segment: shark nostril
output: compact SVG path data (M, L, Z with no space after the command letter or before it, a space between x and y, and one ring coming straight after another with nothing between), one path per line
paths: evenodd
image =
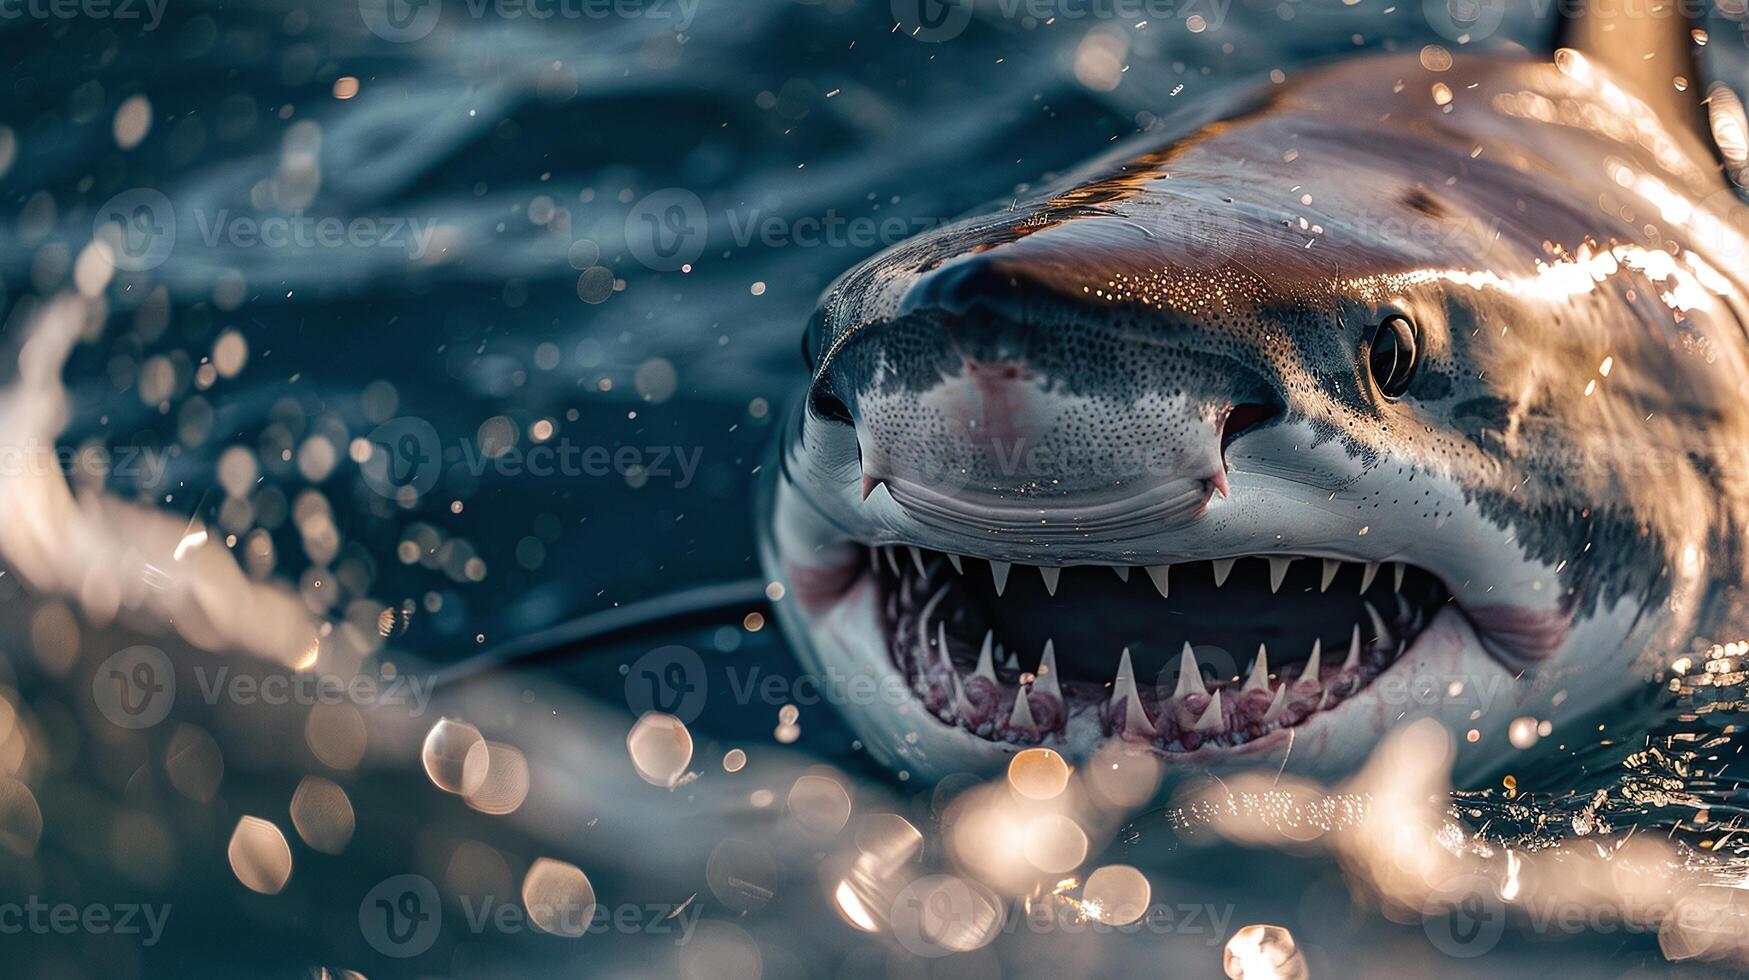
M1281 410L1277 405L1258 403L1241 403L1233 407L1228 414L1222 427L1221 442L1221 449L1223 456L1231 443L1247 432L1261 427L1281 416Z
M838 397L827 391L817 391L812 396L811 403L814 413L823 420L837 422L847 425L854 425L854 419L847 405Z

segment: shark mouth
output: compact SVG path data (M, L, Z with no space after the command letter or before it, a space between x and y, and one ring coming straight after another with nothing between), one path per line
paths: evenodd
M1452 595L1435 575L1411 565L1277 555L1247 556L1155 566L1030 566L963 557L908 545L864 547L875 584L892 661L927 710L943 723L986 740L1031 745L1065 734L1071 719L1091 719L1104 736L1145 743L1167 753L1237 746L1294 726L1351 698L1396 662Z

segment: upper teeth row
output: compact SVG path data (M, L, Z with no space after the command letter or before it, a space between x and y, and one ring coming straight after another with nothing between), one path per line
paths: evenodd
M1300 559L1294 556L1262 556L1269 566L1271 593L1278 591L1293 563ZM1142 566L1161 597L1168 597L1171 565ZM999 597L1005 589L1014 564L990 559L989 565L995 591ZM1063 566L1033 566L1041 577L1048 594L1055 595ZM1323 558L1322 563L1320 591L1326 591L1345 563L1339 559ZM1215 586L1222 587L1239 558L1211 559ZM1383 563L1364 561L1360 593L1370 590ZM1404 562L1389 562L1395 591L1401 591L1406 570ZM920 574L926 574L922 552L917 546L905 546L911 560ZM895 575L900 571L895 546L885 546L881 550ZM1108 565L1122 581L1128 582L1132 566ZM950 553L945 556L957 572L964 574L963 557Z

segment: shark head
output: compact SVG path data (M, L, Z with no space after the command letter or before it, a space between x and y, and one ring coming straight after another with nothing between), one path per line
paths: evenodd
M1097 163L1037 198L912 239L848 272L828 290L804 343L813 377L785 427L766 502L765 562L787 589L780 619L812 668L884 678L902 694L842 706L871 753L895 768L928 777L996 769L1016 750L1045 744L1078 761L1114 740L1189 769L1271 766L1331 777L1350 772L1394 725L1433 716L1458 735L1460 771L1478 775L1522 745L1523 730L1573 732L1582 719L1656 685L1658 671L1717 626L1739 568L1741 387L1745 373L1739 289L1727 247L1732 208L1677 135L1586 130L1583 106L1613 98L1612 111L1656 128L1654 115L1586 64L1473 59L1436 74L1409 59L1384 58L1336 66L1208 124Z

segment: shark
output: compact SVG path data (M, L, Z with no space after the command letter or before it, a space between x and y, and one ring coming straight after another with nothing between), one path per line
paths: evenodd
M1587 7L1551 52L1430 49L1338 59L1153 128L1041 190L906 240L848 270L827 288L803 338L810 379L782 424L758 499L763 570L783 591L776 618L809 669L874 677L902 697L843 698L839 707L870 756L912 779L999 772L1017 752L1043 747L1083 765L1106 745L1157 755L1173 773L1269 768L1333 779L1352 772L1393 728L1432 717L1453 733L1457 779L1487 775L1532 734L1580 737L1593 722L1742 634L1744 527L1749 518L1749 349L1745 342L1749 222L1731 179L1746 153L1741 103L1699 77L1690 27L1672 8L1633 23Z

